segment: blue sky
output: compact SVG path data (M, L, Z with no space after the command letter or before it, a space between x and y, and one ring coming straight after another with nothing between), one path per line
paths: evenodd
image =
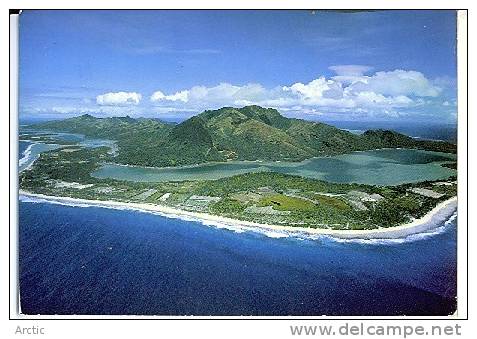
M456 120L456 19L454 11L382 11L353 13L296 11L24 11L20 19L20 116L26 118L59 118L88 113L98 116L130 115L182 120L206 109L253 104L276 108L285 115L315 120L410 121L438 121L452 123Z

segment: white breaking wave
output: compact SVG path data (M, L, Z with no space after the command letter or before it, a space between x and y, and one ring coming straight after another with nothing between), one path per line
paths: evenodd
M246 227L241 227L227 224L218 222L201 220L200 222L205 226L214 227L220 229L222 229L232 231L236 233L243 233L247 231L248 231Z
M46 199L35 197L20 195L19 200L23 202L36 203L46 203L60 205L72 207L84 207L82 208L89 207L95 207L95 206L87 204L81 203L72 203L63 201Z
M369 245L387 245L400 244L422 240L443 233L451 226L453 221L457 218L457 211L454 212L442 225L428 231L420 233L412 234L402 238L380 239L371 239L357 238L347 239L336 236L321 234L309 234L297 231L274 230L260 227L255 227L243 226L215 221L204 220L190 216L153 211L127 206L105 205L99 200L97 204L51 199L52 198L44 199L44 198L20 195L19 200L23 202L36 203L47 203L73 207L82 207L80 208L95 207L104 208L117 210L132 211L156 215L172 219L178 219L186 221L196 222L206 226L224 230L232 231L236 233L243 233L248 232L261 234L269 238L292 238L296 240L309 241L329 241L339 243L353 243Z
M32 143L24 150L22 154L22 158L20 159L19 160L19 166L21 166L25 164L30 159L32 152L32 148L35 144L36 143Z
M455 211L451 217L445 222L445 225L448 225L454 221L457 217L457 211Z
M291 236L286 232L282 232L268 229L234 225L215 221L211 221L193 217L157 211L144 210L139 208L125 206L103 205L99 200L98 204L59 200L48 198L48 199L23 195L19 195L19 200L23 202L36 203L47 203L72 207L80 207L84 208L91 207L97 207L117 210L132 211L156 215L172 219L180 219L182 220L200 223L205 226L232 231L236 233L253 232L262 234L270 238L282 238Z
M428 231L412 234L402 238L378 239L379 238L373 239L347 239L329 236L321 236L327 238L327 239L335 242L346 243L354 243L370 245L388 245L408 243L427 239L436 235L441 234L448 230L452 223L457 217L457 210L442 225Z

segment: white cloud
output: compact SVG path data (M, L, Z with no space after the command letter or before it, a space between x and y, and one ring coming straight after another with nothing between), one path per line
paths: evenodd
M371 91L385 95L395 96L402 95L412 95L422 97L437 97L442 90L441 88L433 85L431 83L422 73L415 71L395 70L388 72L378 72L371 76L361 76L356 78L349 87L349 91L358 92ZM339 81L339 77L332 78Z
M264 87L258 84L248 84L244 86L237 86L227 83L220 83L219 85L211 87L201 86L195 86L187 90L179 91L169 95L165 95L162 91L156 91L150 98L151 102L158 104L171 104L175 102L187 103L187 106L192 107L203 106L207 109L207 105L240 105L259 100L267 99L267 94L270 94Z
M361 76L366 73L372 70L374 68L373 67L361 65L336 65L334 66L330 66L329 69L333 71L339 76Z
M154 92L150 99L153 102L162 101L160 100L165 100L165 94L161 91L157 91L155 92Z
M320 76L307 82L298 82L270 88L257 83L239 85L224 82L214 86L195 86L168 93L161 89L154 92L146 103L141 103L141 94L134 92L112 92L96 96L96 105L86 102L84 107L106 114L131 112L137 114L146 114L189 113L229 106L236 107L255 104L267 107L272 107L291 114L323 115L330 114L380 116L399 116L411 111L424 111L426 107L445 106L452 102L442 88L419 72L410 70L396 70L371 73L373 67L358 65L339 65L330 67L337 75L329 77Z
M194 109L179 108L175 107L166 106L162 107L154 107L152 110L153 112L158 113L196 113L196 110Z
M149 100L157 107L168 106L177 110L184 109L194 109L198 111L217 108L224 106L241 106L255 104L268 107L274 107L286 111L301 111L312 115L314 111L322 115L324 111L336 112L394 116L399 115L399 109L421 106L426 104L425 97L437 97L442 89L436 86L421 73L416 71L395 70L388 72L380 72L370 75L363 75L372 69L371 67L355 65L331 66L338 75L328 78L321 76L307 83L298 82L285 86L270 88L266 88L260 84L252 83L240 86L228 83L221 83L213 87L197 86L170 94L165 94L160 90L155 92Z
M111 92L96 96L96 101L98 105L105 106L115 106L134 105L138 105L142 97L141 94L134 92Z
M188 100L189 91L185 90L183 91L177 92L171 95L165 95L162 91L158 91L154 92L150 99L152 102L167 101L177 101L188 102L189 98Z
M364 74L372 70L373 67L361 65L337 65L329 67L330 70L334 71L337 75L331 78L335 81L347 85L361 80L364 78Z
M307 84L299 83L294 84L289 87L285 86L283 88L284 91L289 91L295 95L300 96L305 99L318 99L323 97L323 93L329 90L331 85L333 85L333 81L328 81L323 77L318 78L312 81Z
M168 96L166 96L166 99L172 101L179 101L186 102L188 101L188 97L189 91L185 90L185 91L176 92L175 94Z
M57 115L72 116L84 114L90 114L98 116L122 116L126 115L135 116L142 116L145 112L137 107L125 106L99 106L101 107L93 106L87 107L65 106L53 106L51 107L46 107L36 108L30 107L24 110L26 112L30 114L53 115Z

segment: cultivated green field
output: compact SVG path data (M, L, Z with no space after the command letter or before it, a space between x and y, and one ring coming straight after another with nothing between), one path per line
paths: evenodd
M105 161L110 161L112 156L108 147L89 148L74 146L65 146L61 148L42 153L31 168L20 173L20 188L33 192L49 195L89 199L147 203L165 205L185 210L204 212L244 220L272 224L317 228L344 229L371 229L379 227L391 227L422 216L440 202L456 195L457 184L454 177L443 181L425 182L395 186L375 186L369 185L332 183L319 180L272 172L251 173L214 180L201 180L173 182L137 182L95 178L90 175Z

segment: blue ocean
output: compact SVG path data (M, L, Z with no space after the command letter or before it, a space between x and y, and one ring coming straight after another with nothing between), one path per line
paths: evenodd
M395 121L365 121L358 120L354 121L328 121L329 124L342 129L346 129L354 133L359 134L363 133L367 130L372 129L384 129L393 130L397 132L402 133L415 138L436 140L440 140L455 143L457 142L457 124L447 124L434 121L426 121L418 122L414 121L410 122L404 122L399 120Z
M318 239L287 237L278 238L273 235L253 232L241 232L204 225L199 222L175 219L137 211L54 204L29 198L21 198L19 209L19 259L21 312L25 314L194 315L318 316L324 315L449 315L456 311L456 216L450 219L433 233L399 240L346 241L323 237Z
M21 158L28 147L31 143L26 141L19 141L19 148L18 146L19 154L19 158Z

